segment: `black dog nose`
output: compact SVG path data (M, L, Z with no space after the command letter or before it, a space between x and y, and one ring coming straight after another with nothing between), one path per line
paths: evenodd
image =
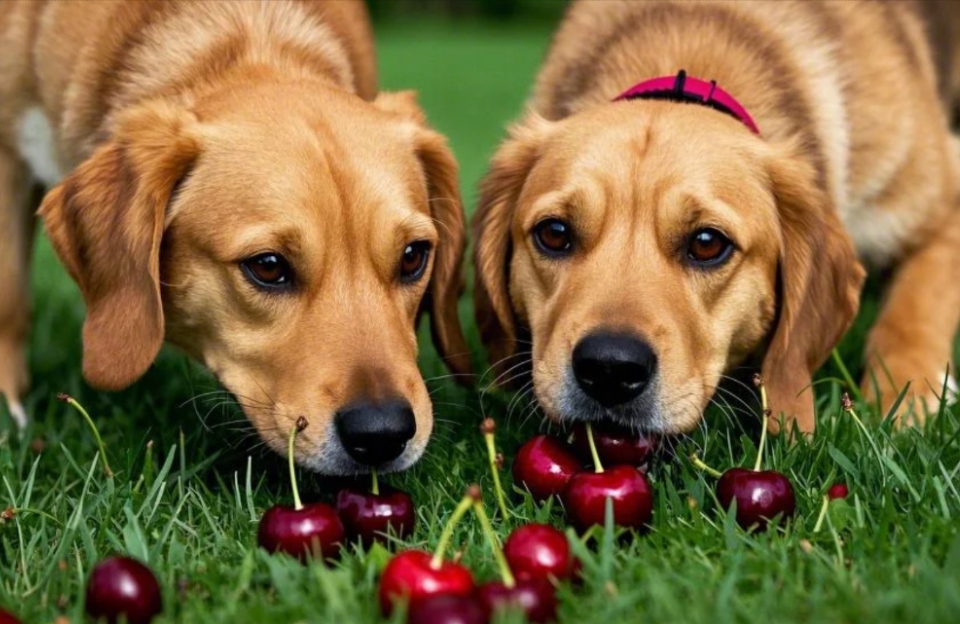
M375 467L395 459L403 453L407 443L416 433L416 421L411 407L405 400L395 400L383 403L364 403L347 406L336 413L335 420L336 431L347 453L359 463Z
M657 365L657 356L646 342L635 336L623 333L597 332L582 338L574 349L572 358L574 374L581 389L589 396L605 407L621 405L639 396L655 373Z

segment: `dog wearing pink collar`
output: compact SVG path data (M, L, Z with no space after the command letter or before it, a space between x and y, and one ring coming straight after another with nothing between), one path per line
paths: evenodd
M867 342L862 390L888 408L904 390L899 422L919 422L952 383L952 340L960 319L960 284L951 276L960 261L960 151L951 136L950 121L960 95L960 61L953 44L960 32L960 11L948 2L906 3L579 1L570 5L538 77L527 115L512 127L483 180L475 219L476 316L499 381L512 381L528 373L543 413L558 422L610 420L646 431L669 434L686 432L701 424L705 407L725 393L725 385L760 371L770 395L770 426L810 434L816 423L812 377L856 317L866 267L890 276L882 309Z

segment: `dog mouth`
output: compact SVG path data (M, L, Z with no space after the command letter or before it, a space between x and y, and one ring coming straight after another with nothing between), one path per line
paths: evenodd
M404 444L401 452L393 458L377 463L368 463L359 461L348 452L332 428L328 428L326 434L320 444L308 454L298 458L298 463L309 470L320 474L332 476L353 476L369 474L374 470L379 474L404 471L412 467L422 456L426 446L412 440Z

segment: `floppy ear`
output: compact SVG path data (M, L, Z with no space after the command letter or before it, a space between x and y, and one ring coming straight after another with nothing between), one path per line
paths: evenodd
M416 101L416 94L410 90L392 93L380 93L375 102L376 107L415 122L415 151L423 169L426 180L431 214L437 226L440 241L435 251L433 270L427 296L423 304L430 310L432 337L440 355L450 370L460 377L459 381L464 382L472 372L470 353L458 314L458 300L464 289L462 266L466 243L465 220L459 184L457 163L443 136L425 126L425 116Z
M160 246L166 208L175 186L198 155L198 145L187 133L195 119L190 113L164 102L140 105L117 118L110 140L96 148L92 155L44 197L39 212L57 254L79 287L88 312L83 329L83 375L93 387L117 391L136 381L152 363L164 340L164 322L159 279Z
M770 175L781 225L780 302L778 321L761 368L772 411L770 426L775 431L780 427L779 414L784 414L784 425L796 422L801 433L812 433L815 427L814 398L811 386L813 373L822 365L855 318L865 271L856 258L854 246L839 219L832 201L818 183L814 168L802 160L779 158L771 165Z
M488 173L481 182L479 205L473 221L475 281L474 294L475 313L482 340L487 350L490 363L498 378L511 367L508 358L518 351L517 338L518 326L509 291L509 270L512 253L511 230L516 204L527 177L539 156L540 146L553 124L535 114L531 114L525 121L512 127L509 138L502 144L493 158Z

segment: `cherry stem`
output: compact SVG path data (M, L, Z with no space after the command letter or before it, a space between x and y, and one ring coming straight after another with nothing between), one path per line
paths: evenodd
M442 531L441 536L430 563L430 567L435 570L439 570L442 564L445 552L452 538L454 529L461 519L469 510L477 498L478 486L471 486L468 490L455 509L449 521Z
M690 456L691 461L695 467L704 472L716 478L722 478L722 473L712 468L703 462L695 453Z
M308 423L305 418L301 416L297 420L289 435L288 446L288 460L290 477L295 505L295 509L299 511L303 509L303 505L300 496L295 471L294 450L296 434L306 428Z
M516 586L516 580L510 569L503 553L502 548L495 534L491 523L485 511L482 501L478 499L473 502L474 511L479 520L499 569L501 578L505 587L512 588Z
M760 471L762 464L762 460L767 438L768 424L770 413L766 388L758 374L754 379L754 383L758 386L761 398L762 414L762 422L761 437L757 456L754 468L754 471Z
M374 496L379 496L380 491L377 472L375 468L371 468L371 476L372 480L371 491Z
M501 518L505 520L509 517L496 460L495 435L495 424L493 419L486 418L481 427L486 444L490 469L492 474L497 501L498 506L501 514Z
M596 447L592 430L590 423L585 423L585 428L589 447L595 468L595 472L599 474L604 472L604 469L598 454Z
M104 444L96 426L89 414L77 400L65 393L58 393L57 399L68 404L78 410L86 421L93 433L104 465L104 471L107 477L112 478L114 474L109 464Z
M813 532L816 533L820 532L824 520L826 516L829 504L829 497L826 495L824 495L822 504Z

